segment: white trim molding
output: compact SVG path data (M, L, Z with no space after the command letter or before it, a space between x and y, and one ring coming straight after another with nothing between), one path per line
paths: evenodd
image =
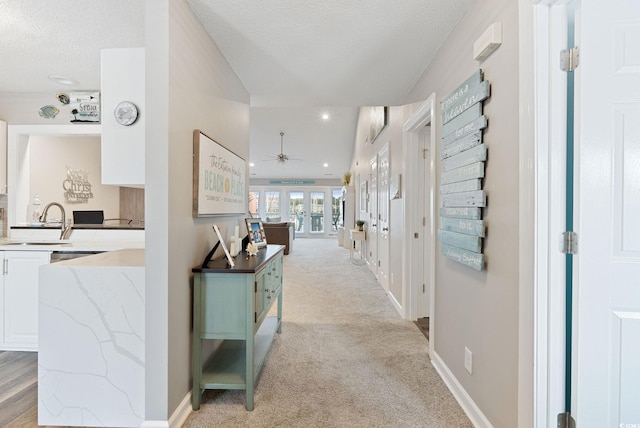
M406 157L412 153L406 145L416 142L410 135L417 132L426 126L430 124L430 145L428 149L429 157L428 161L429 167L429 193L428 232L423 241L429 248L429 278L424 278L428 281L429 293L429 305L430 329L429 352L433 355L435 340L435 292L435 252L436 248L435 227L435 170L438 121L436 98L436 94L432 93L404 123L403 128L405 146L403 152ZM403 295L408 297L408 302L405 302L405 318L415 321L418 307L417 301L421 292L422 285L409 279L418 277L414 269L422 269L422 263L418 263L417 267L407 260L415 260L411 254L411 243L414 239L412 228L406 227L405 231L403 251L404 255L403 259L407 262L403 277ZM405 158L406 176L410 178L413 191L411 199L420 200L416 192L420 192L422 188L416 181L417 171L414 170L420 166L414 160ZM416 221L422 221L412 217L410 207L405 208L405 224L411 224Z
M476 428L493 428L492 424L473 400L438 354L434 352L430 352L432 364L443 380L469 419Z

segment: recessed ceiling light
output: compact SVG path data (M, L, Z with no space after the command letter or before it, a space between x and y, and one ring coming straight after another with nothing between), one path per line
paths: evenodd
M54 82L70 86L75 86L79 85L79 82L74 79L65 77L63 76L51 75L47 77Z
M324 120L328 120L329 118L329 114L327 113L323 113L322 115L322 119Z
M324 163L323 165L325 168L329 166L329 164L328 163Z
M255 166L256 165L252 162L250 162L249 165L251 167Z

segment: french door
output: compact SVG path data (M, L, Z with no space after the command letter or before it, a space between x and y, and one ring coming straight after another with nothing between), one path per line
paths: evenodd
M293 189L288 191L288 205L287 220L294 223L294 228L296 232L296 237L319 237L324 236L327 229L327 219L325 213L325 205L331 204L331 195L323 190ZM327 211L331 219L331 211Z

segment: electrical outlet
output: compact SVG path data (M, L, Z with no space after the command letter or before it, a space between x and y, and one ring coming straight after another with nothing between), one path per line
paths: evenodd
M470 373L468 374L472 374L472 352L466 347L465 348L465 352L464 363L465 369Z

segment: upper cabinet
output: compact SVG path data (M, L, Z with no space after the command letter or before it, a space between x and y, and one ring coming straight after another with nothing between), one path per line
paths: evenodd
M145 179L145 48L126 48L124 49L103 49L101 56L101 107L102 137L101 148L102 170L102 183L133 187L144 186Z
M7 123L1 120L0 121L0 194L7 194Z

